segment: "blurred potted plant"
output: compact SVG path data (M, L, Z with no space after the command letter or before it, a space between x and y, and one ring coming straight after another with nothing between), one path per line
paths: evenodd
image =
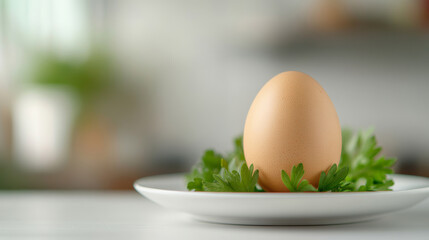
M93 149L99 147L98 153L105 151L106 147L103 141L108 142L108 133L105 132L107 128L100 128L102 120L94 114L93 109L101 94L110 86L111 80L109 61L105 53L98 51L91 53L86 60L67 59L61 58L51 53L39 55L35 60L26 82L15 101L13 113L14 131L14 149L15 157L21 162L23 166L31 169L44 171L58 168L64 165L70 154L70 146L79 143L76 150L78 155L92 155ZM94 136L103 136L94 141ZM87 131L95 131L95 133L87 133ZM88 148L87 144L94 144ZM77 140L72 143L72 139Z

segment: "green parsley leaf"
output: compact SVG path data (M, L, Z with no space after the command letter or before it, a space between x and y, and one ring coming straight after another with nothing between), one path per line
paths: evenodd
M353 134L353 132L347 129L343 129L342 134L343 144L340 164L340 168L345 167L349 167L349 172L345 180L349 185L354 187L353 191L382 191L391 190L390 187L394 184L392 180L388 179L386 175L393 173L392 168L396 160L393 158L377 157L383 148L377 146L376 136L373 133L373 128L367 130L358 132L357 134Z
M234 149L231 153L227 154L227 156L225 159L227 163L228 161L228 168L231 172L233 170L240 171L241 165L246 162L245 161L244 153L243 148L243 140L242 136L240 136L234 139Z
M233 192L259 192L264 191L257 184L259 174L258 170L254 171L254 167L252 164L249 169L245 161L242 143L242 137L234 138L234 150L226 157L212 150L206 150L200 161L193 168L191 172L186 175L187 185L188 190L201 191Z
M394 185L394 184L393 180L387 180L383 182L374 182L370 180L371 181L366 181L368 182L364 185L361 185L358 189L358 191L388 191L392 190L389 188Z
M341 185L348 173L348 167L344 167L340 169L339 168L337 172L337 165L335 164L334 163L326 174L323 170L320 176L318 190L319 192L334 191L340 188L341 187L346 187Z
M283 182L290 192L303 192L318 191L306 180L302 180L304 173L303 164L301 163L297 165L299 166L293 166L290 178L289 175L283 170L282 169L281 174L282 180Z
M221 170L223 157L222 155L212 150L207 150L202 157L201 162L197 163L193 168L191 172L185 176L188 182L187 186L188 190L203 191L202 185L201 187L202 182L212 182L215 180L213 176L214 174L218 174Z
M205 152L205 153L202 157L202 161L205 167L209 169L217 169L221 167L221 160L223 157L222 155L217 153L212 150L209 150Z
M341 160L339 166L335 164L326 172L321 172L318 189L315 189L307 180L303 179L304 172L304 168L301 163L292 168L290 176L283 170L281 175L283 183L291 192L322 191L338 192L359 191L382 191L391 190L390 188L395 183L386 176L393 173L392 167L396 160L392 158L377 157L381 151L381 147L377 146L377 142L372 129L361 131L355 134L351 131L347 129L343 129L342 134L342 147ZM195 165L190 173L186 175L187 185L188 190L203 191L258 192L265 191L257 185L258 175L258 171L255 172L252 164L249 169L246 164L243 148L243 140L241 136L234 140L234 150L225 156L212 150L207 150L202 157L200 162Z
M235 170L231 172L226 168L222 169L222 174L217 174L213 175L215 182L203 182L204 188L205 191L224 192L254 192L255 190L259 174L258 170L254 171L254 167L252 163L249 169L244 162L241 166L240 173Z
M190 190L201 191L205 190L203 189L203 185L202 181L204 181L200 178L194 178L193 181L188 182L187 187Z

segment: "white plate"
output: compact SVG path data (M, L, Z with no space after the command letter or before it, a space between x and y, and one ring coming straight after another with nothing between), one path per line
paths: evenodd
M135 182L134 187L138 192L159 205L175 210L190 214L196 219L211 222L231 224L260 225L314 225L337 224L357 222L373 219L388 213L411 207L429 196L429 178L405 175L392 175L395 182L394 191L371 192L325 193L229 193L207 192L190 192L185 189L184 174L174 174L172 175L163 175L143 178Z

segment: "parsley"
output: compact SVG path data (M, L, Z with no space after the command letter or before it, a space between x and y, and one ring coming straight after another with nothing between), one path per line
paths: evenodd
M256 186L258 179L258 170L254 171L253 163L249 169L244 162L241 166L240 173L235 170L231 172L227 169L223 169L222 174L217 174L213 176L215 180L214 182L207 182L203 183L205 191L226 192L255 192Z
M320 176L318 189L311 185L307 180L303 179L304 173L304 165L301 163L291 169L290 177L283 169L281 172L281 178L286 187L292 192L311 192L315 191L324 192L371 191L380 191L391 190L390 188L395 183L386 176L393 173L392 167L396 160L393 158L377 157L382 150L378 145L372 129L361 131L355 134L351 131L347 129L343 129L342 134L342 147L341 160L339 165L334 164L327 172L321 172ZM207 150L202 157L200 162L195 165L190 173L186 175L188 189L198 191L237 192L259 192L264 190L260 188L257 182L259 174L258 170L254 170L254 165L248 166L246 165L241 136L234 140L234 149L230 154L223 155L212 150Z
M282 172L282 180L283 182L290 192L312 192L317 191L321 192L332 191L346 191L348 185L343 181L346 177L348 172L348 168L346 167L338 169L336 164L332 165L328 172L326 173L322 171L320 176L318 190L306 180L302 180L304 173L304 168L302 162L296 166L293 166L290 177L283 169Z
M297 165L299 166L293 166L290 178L289 175L283 170L282 169L281 174L282 180L283 182L290 192L303 192L316 191L316 189L306 180L302 180L304 173L303 164L301 163Z
M334 164L332 166L327 173L326 173L322 171L320 176L318 190L320 192L333 191L337 191L342 188L344 188L348 185L343 185L343 182L346 177L348 173L348 167L344 167L340 169L339 168L337 172L337 166L338 165Z
M242 144L242 137L239 137L234 140L234 151L225 157L223 155L212 150L207 150L202 157L200 162L195 165L190 173L186 175L188 190L203 191L232 192L245 192L262 191L257 185L257 182L259 174L258 170L254 171L253 165L248 168L244 158L244 154Z
M203 185L202 180L203 182L202 178L193 178L193 180L189 181L187 185L188 190L203 191L204 191Z
M349 185L353 187L352 191L376 191L391 190L390 187L393 186L394 182L386 177L387 175L393 173L392 167L397 160L393 158L377 157L382 148L377 145L376 137L373 133L373 128L367 130L358 132L357 134L353 134L353 132L347 129L343 129L342 136L343 141L340 167L349 167L349 172L345 180Z
M220 154L212 150L207 150L201 158L201 162L197 163L197 165L193 167L192 171L185 176L188 182L187 186L188 190L203 191L203 184L202 186L203 181L207 182L211 182L215 180L213 176L214 174L218 174L221 170L221 162L224 157Z

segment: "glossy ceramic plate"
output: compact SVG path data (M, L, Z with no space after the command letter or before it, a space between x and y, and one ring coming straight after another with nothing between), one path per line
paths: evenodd
M259 225L315 225L338 224L358 222L374 219L386 214L411 207L429 197L429 178L405 175L392 175L395 185L392 191L370 192L328 193L237 193L191 192L186 190L183 173L182 174L164 175L143 178L135 182L134 187L141 194L161 206L192 215L196 219L203 221L230 224Z

